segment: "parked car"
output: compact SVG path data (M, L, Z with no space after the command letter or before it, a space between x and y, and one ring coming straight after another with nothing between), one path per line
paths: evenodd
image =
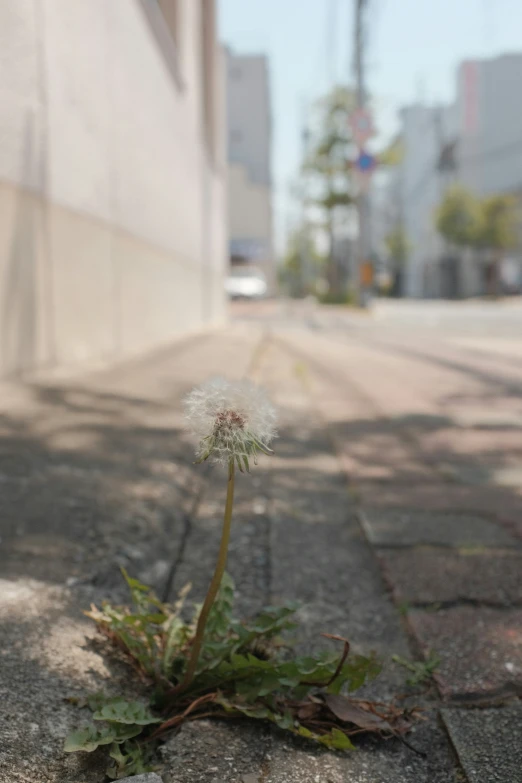
M243 298L248 299L259 299L266 295L268 288L265 276L259 269L248 267L239 267L230 269L230 273L225 282L225 289L230 298L235 299Z

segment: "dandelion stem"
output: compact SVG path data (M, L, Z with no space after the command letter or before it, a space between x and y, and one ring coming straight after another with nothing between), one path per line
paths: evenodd
M231 527L234 492L234 482L235 474L234 461L232 458L229 462L229 471L225 509L222 534L218 558L213 576L201 611L198 620L195 636L192 645L191 653L184 679L176 691L185 690L191 683L195 674L203 641L205 629L209 614L218 593L226 566Z

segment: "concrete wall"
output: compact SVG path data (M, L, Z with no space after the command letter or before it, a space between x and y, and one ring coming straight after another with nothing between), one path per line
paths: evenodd
M208 14L211 0L177 0L179 25L177 50L159 6L150 0L18 0L0 4L0 353L0 376L40 367L122 357L158 346L184 331L224 318L223 280L227 256L223 60L212 34L212 47L206 54L207 74L211 73L212 133L205 131L203 49L203 6Z

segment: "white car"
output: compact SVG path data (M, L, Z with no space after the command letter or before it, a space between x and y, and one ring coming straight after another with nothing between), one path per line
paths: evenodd
M240 267L232 268L225 282L225 289L228 295L232 298L258 299L266 295L268 289L265 277L258 269L250 268Z

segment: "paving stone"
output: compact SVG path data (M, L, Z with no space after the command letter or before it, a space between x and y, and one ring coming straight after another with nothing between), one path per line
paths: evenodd
M522 542L522 494L507 489L493 486L484 487L452 483L442 484L434 482L414 483L395 482L391 484L374 482L357 482L356 490L358 498L364 508L399 510L416 510L421 509L426 512L440 512L457 514L466 513L490 518L500 524Z
M439 471L446 477L464 484L477 485L496 485L500 487L515 488L520 489L522 485L522 467L518 464L505 465L488 463L484 460L471 462L456 461L452 459L437 463Z
M380 559L386 579L392 590L396 601L412 604L450 603L461 601L469 601L503 605L522 604L522 552L512 550L483 552L479 548L463 549L456 552L432 548L414 548L405 550L381 550Z
M357 739L357 752L332 753L304 740L300 740L262 723L247 723L225 724L218 721L200 721L184 725L179 734L167 741L160 751L164 766L163 776L168 783L262 783L379 783L454 783L452 754L443 731L431 720L420 723L408 738L417 749L426 753L426 759L416 755L397 740L362 738Z
M430 512L411 510L364 509L361 513L363 525L371 542L377 546L438 545L452 547L467 547L488 546L505 547L518 546L519 542L502 527L479 515L444 512Z
M473 698L494 697L502 694L520 690L522 686L522 610L506 610L485 608L460 607L434 612L414 610L408 616L413 629L423 649L435 651L442 660L436 676L442 695L446 698Z
M367 738L357 739L357 751L344 753L328 753L309 743L300 742L290 737L278 736L271 750L263 783L455 783L454 764L451 751L443 731L431 720L420 724L408 735L408 739L415 748L425 753L425 759L415 754L397 740L392 739L384 742L380 739Z
M442 711L442 716L469 783L516 783L522 780L522 708L519 704L508 707L483 710L462 710L446 709Z
M159 750L164 766L164 776L171 783L241 783L244 775L257 775L261 777L272 746L271 734L268 728L262 723L227 724L216 721L212 722L204 720L184 725L181 730Z

